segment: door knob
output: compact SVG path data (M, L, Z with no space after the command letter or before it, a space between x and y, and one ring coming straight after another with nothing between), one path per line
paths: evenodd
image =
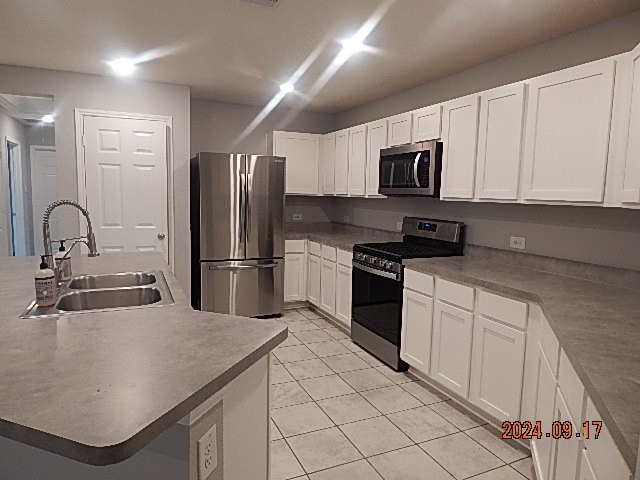
M163 233L158 233L157 238L160 240L164 240L165 238L165 234Z

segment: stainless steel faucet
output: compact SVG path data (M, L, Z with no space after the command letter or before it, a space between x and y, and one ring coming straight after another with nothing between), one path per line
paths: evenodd
M43 238L45 254L47 258L51 258L52 264L54 264L49 267L55 270L55 263L53 259L49 220L52 213L57 207L65 205L71 206L76 208L82 213L86 220L87 226L87 234L86 238L79 238L71 247L67 255L78 242L83 242L89 247L89 257L95 257L99 255L97 248L95 239L89 214L89 212L77 202L70 200L59 200L50 204L45 211L43 215Z

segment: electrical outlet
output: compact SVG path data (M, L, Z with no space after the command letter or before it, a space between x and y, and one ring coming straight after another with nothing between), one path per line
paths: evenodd
M510 246L511 248L524 250L526 246L526 241L525 237L521 237L511 236L510 239Z
M349 223L350 219L350 216L348 215L344 215L343 218L344 223Z
M302 221L303 217L303 215L298 213L294 213L292 217L293 217L293 221Z
M199 439L198 444L198 480L206 480L215 470L217 466L217 434L216 423Z
M403 221L400 221L396 222L396 230L401 231L403 227Z

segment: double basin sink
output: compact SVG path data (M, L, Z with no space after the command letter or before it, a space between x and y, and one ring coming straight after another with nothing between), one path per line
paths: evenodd
M20 318L27 318L83 312L116 310L174 304L173 298L166 282L164 275L161 271L149 271L147 272L134 272L98 275L85 275L74 277L61 286L58 300L54 306L48 307L39 306L34 300Z

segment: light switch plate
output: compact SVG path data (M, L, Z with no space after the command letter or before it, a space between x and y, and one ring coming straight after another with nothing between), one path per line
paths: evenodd
M207 480L215 470L218 464L217 453L217 429L215 423L200 439L198 442L198 480Z

